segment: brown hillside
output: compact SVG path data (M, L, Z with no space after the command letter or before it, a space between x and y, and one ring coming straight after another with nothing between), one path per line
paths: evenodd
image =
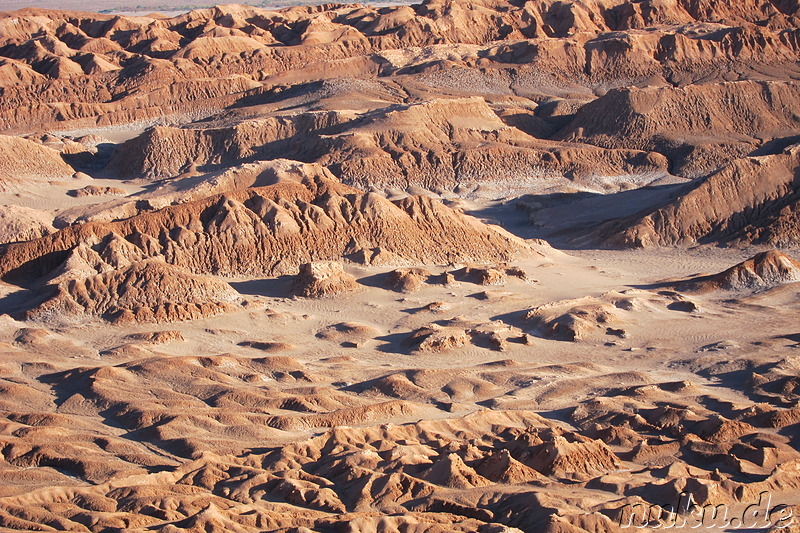
M796 244L800 238L798 231L798 182L797 173L800 166L800 148L794 146L777 155L744 158L736 160L708 176L684 187L667 202L631 217L608 223L597 230L598 234L614 245L645 247L665 245L684 245L719 241L745 244L760 243L780 246Z
M2 277L22 279L46 275L66 259L69 251L84 243L95 245L111 233L123 237L128 246L125 252L140 258L163 256L166 262L199 274L238 275L270 275L294 272L301 263L342 258L344 254L360 250L380 249L395 256L416 262L443 264L457 261L500 260L531 253L531 248L521 240L450 209L428 197L410 197L393 202L373 193L364 193L342 185L322 167L312 166L302 182L288 181L269 186L240 190L135 216L129 219L106 224L90 223L68 227L53 235L27 242L5 246L0 251Z

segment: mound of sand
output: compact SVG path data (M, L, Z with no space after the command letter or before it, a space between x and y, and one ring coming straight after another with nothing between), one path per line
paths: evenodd
M287 351L291 351L297 347L293 345L285 342L265 341L242 341L237 345L255 349L267 353L277 353Z
M361 344L376 337L379 333L377 329L371 326L355 322L344 322L328 326L321 330L316 335L317 338L339 343L343 345L351 345L356 346Z
M624 322L618 317L616 309L613 305L598 303L594 304L589 303L582 305L577 305L568 309L565 313L552 317L542 317L543 309L538 308L530 311L526 316L528 320L533 320L534 324L541 328L545 337L566 341L577 341L585 339L598 331L602 331L608 334L614 334L618 331L625 332L620 327Z
M564 341L611 340L615 338L627 338L626 328L628 324L635 323L645 317L649 320L659 319L666 312L692 313L701 310L694 302L677 292L669 291L654 292L638 290L628 290L622 292L612 291L599 296L557 301L541 305L527 311L524 316L524 320L537 334L546 338Z
M174 330L167 330L165 331L159 331L144 333L133 333L126 336L129 339L154 344L163 344L175 341L183 341L185 340L181 332Z

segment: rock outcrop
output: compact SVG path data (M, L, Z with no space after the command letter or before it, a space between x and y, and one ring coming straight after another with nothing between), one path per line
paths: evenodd
M698 306L680 293L672 291L655 292L631 289L622 292L612 291L598 296L556 301L537 306L527 311L524 316L524 320L534 332L545 338L570 342L609 340L627 337L626 326L646 316L651 320L655 320L662 312L674 312L691 313L700 311Z
M697 277L676 283L676 287L680 290L703 292L715 289L737 291L759 291L769 289L787 283L800 281L800 263L778 250L769 250L758 254L753 257L717 274Z
M345 271L341 262L329 261L320 261L300 265L300 271L293 281L292 286L292 292L300 296L314 298L330 297L358 291L361 287L353 276Z
M423 268L403 268L394 270L388 274L384 285L389 289L399 292L406 293L410 293L419 290L428 280L432 276L431 272Z
M455 1L430 0L415 6L395 6L387 9L350 5L331 5L312 10L301 7L278 11L232 6L196 10L174 18L75 14L30 10L0 18L0 82L6 88L0 128L4 129L59 120L113 122L147 120L166 114L229 104L241 96L263 94L262 79L317 79L321 66L333 64L340 72L360 77L456 64L532 63L532 68L595 78L664 76L679 81L716 73L734 59L744 63L780 65L796 62L797 43L791 20L797 7L753 0L745 9L727 11L687 1L643 7L635 2L598 0L567 4L551 0L524 6L497 0L484 0L478 5ZM461 45L465 53L417 56L414 47L430 47ZM713 26L702 28L702 23L727 23L734 31L715 32ZM641 31L648 27L667 28L653 34ZM80 106L60 105L65 101L82 101Z
M423 103L399 104L365 114L352 111L320 111L252 120L249 116L230 126L210 128L204 123L182 128L157 127L122 145L109 165L126 177L167 178L196 167L210 169L247 160L287 157L326 165L344 181L366 187L374 185L422 185L428 187L454 187L461 181L507 179L511 176L525 176L540 173L583 175L666 171L666 158L639 150L566 145L537 139L517 128L506 124L482 97L437 99Z
M697 245L798 247L800 152L800 4L795 0L426 0L414 5L305 4L278 10L229 5L170 15L124 16L32 9L0 14L0 134L0 197L0 252L0 529L70 531L281 532L580 533L617 531L626 527L675 529L669 507L689 494L704 510L726 508L730 518L765 495L792 503L800 492L800 335L797 328L799 266L792 251L763 253L727 270L741 252ZM691 250L592 252L597 243L615 247L690 246ZM535 236L583 250L568 257ZM737 525L743 530L785 529L762 523ZM674 281L699 268L721 273Z
M631 148L662 153L670 158L670 172L693 178L707 175L733 158L744 156L754 151L766 141L784 137L800 128L797 111L800 107L800 85L792 81L746 81L707 85L692 85L684 87L629 87L612 90L579 110L560 137L575 142L586 142L607 148Z
M125 190L117 187L88 185L84 187L70 191L70 194L75 197L80 198L91 196L116 195L124 196L127 194Z

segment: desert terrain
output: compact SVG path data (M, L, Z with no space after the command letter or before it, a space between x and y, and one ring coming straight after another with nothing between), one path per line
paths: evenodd
M0 13L0 529L12 531L319 532L609 532L631 529L799 531L800 519L800 7L794 0L747 0L728 4L704 0L429 0L413 5L330 4L279 9L228 5L173 14L124 15L28 8Z

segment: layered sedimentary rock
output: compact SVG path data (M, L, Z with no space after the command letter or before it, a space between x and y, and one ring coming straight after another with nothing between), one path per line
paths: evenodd
M305 5L278 11L228 5L179 15L132 17L32 10L0 15L0 132L0 161L0 528L21 530L297 531L563 532L615 531L661 517L688 493L700 506L728 505L731 517L769 492L776 502L794 502L800 487L797 294L800 266L788 252L767 252L732 266L747 255L696 244L797 244L798 94L798 5L795 1L627 0L429 0L414 6ZM567 257L534 238L548 232L572 246L692 246L693 250L583 251Z
M782 497L800 487L796 450L779 430L797 424L797 412L760 405L729 404L724 417L704 407L710 388L688 381L653 381L642 372L606 373L596 364L543 367L500 362L457 371L409 369L339 390L326 387L326 379L291 357L155 356L140 360L54 372L42 369L41 384L75 384L63 392L58 412L25 380L0 398L26 393L29 403L14 408L0 438L8 478L19 482L21 471L37 465L58 465L57 484L69 475L88 481L81 486L45 488L0 496L0 524L10 529L31 529L42 523L57 529L77 529L90 518L94 527L193 529L198 522L209 531L251 531L287 528L374 530L395 519L410 527L421 522L438 531L564 531L612 530L628 520L631 505L675 501L683 490L691 490L697 505L743 506L762 490L770 490ZM573 429L525 409L479 409L467 415L418 420L427 403L443 394L464 400L519 390L520 380L532 380L530 387L546 396L555 384L535 380L555 370L571 388L594 390L596 395L564 411ZM148 440L153 449L121 437L93 435L85 421L99 417ZM790 378L788 362L760 367L761 379L753 391L769 399L767 390ZM17 337L33 346L47 345L40 334L29 329ZM314 433L297 438L298 428L315 428ZM280 445L263 445L266 440L290 437ZM50 436L61 425L58 441ZM726 371L712 366L712 375Z
M55 229L52 224L53 220L49 214L35 209L14 205L4 205L0 207L0 243L5 243L31 240L55 232Z

